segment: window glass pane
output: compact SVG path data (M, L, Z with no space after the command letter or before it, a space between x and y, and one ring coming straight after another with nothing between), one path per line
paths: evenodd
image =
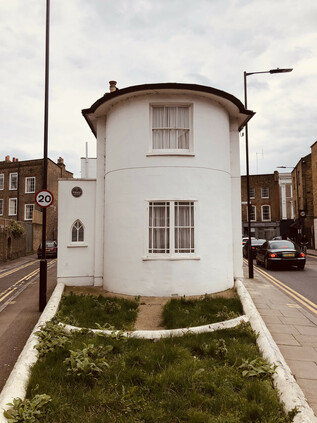
M27 178L26 179L26 191L27 193L31 193L35 192L35 177L29 177Z
M269 198L269 188L267 187L262 187L261 192L261 197L264 198Z
M169 212L170 208L169 206L169 202L150 202L149 207L149 253L168 253L169 251L170 238L169 233Z
M0 174L0 190L3 190L4 188L4 174Z
M32 220L33 216L33 212L34 206L33 204L26 204L25 207L25 220Z
M187 107L179 107L178 110L178 128L184 128L188 129L189 127L189 108Z
M9 202L9 215L16 215L17 211L16 207L17 205L17 200L15 199L10 199Z
M3 215L3 201L1 198L0 203L0 215Z
M13 190L17 189L18 176L17 173L11 173L10 176L10 182L9 189Z
M153 149L189 149L189 106L178 107L174 106L158 107L152 107L153 113L152 125L153 139Z
M73 225L72 228L72 242L80 242L84 241L84 228L82 224L78 219Z
M175 202L175 232L175 253L194 253L194 244L193 233L194 235L193 227L194 223L193 202Z
M78 241L80 242L84 241L84 230L82 226L78 229Z

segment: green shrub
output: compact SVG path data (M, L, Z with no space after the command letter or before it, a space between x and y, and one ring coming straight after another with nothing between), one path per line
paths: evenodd
M8 230L11 235L15 238L20 238L25 232L25 230L21 224L14 220L11 220L10 224L8 226Z

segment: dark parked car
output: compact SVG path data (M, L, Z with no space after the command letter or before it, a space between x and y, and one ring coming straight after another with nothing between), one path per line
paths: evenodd
M263 264L267 270L274 265L281 265L283 264L291 266L297 266L300 271L304 269L306 261L306 254L301 250L299 246L292 241L286 240L272 240L264 243L262 247L257 250L256 259L256 264Z
M46 241L46 255L47 259L49 257L56 258L57 256L57 242L55 241ZM37 251L37 255L39 259L42 257L42 243L41 243Z
M259 247L263 245L266 241L265 239L251 239L251 243L252 257L255 258L256 256L256 252ZM243 247L243 256L247 258L248 258L248 252L249 240L247 240Z

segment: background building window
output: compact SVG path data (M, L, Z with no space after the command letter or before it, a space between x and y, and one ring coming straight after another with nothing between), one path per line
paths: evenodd
M261 198L269 198L269 187L262 187L261 190Z
M3 199L0 199L0 216L4 215L3 214Z
M190 130L190 106L152 106L152 146L153 150L184 150L189 151L190 145L189 146Z
M190 201L159 201L149 203L149 245L148 252L151 254L186 254L195 253L194 240L194 202Z
M270 206L268 205L263 205L262 208L262 221L271 221L271 219Z
M33 216L34 204L25 204L25 214L24 219L27 220L32 220L33 218Z
M26 177L25 180L25 193L35 193L35 177Z
M4 174L0 174L0 190L4 190Z
M249 193L250 199L255 199L255 188L250 188Z
M18 174L16 173L10 173L9 176L9 190L16 190L18 186Z
M9 216L13 216L17 214L17 199L15 198L10 198L9 201Z
M72 242L83 242L84 240L84 228L82 223L78 220L73 224L72 229Z
M250 217L250 221L256 221L256 206L252 205L251 206Z

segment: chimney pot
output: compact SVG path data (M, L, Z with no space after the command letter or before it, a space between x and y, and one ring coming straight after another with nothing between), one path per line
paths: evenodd
M8 154L6 157L5 155L5 160L6 162L10 162L10 157Z
M116 87L117 81L112 81L114 80L110 81L109 82L110 88L110 92L113 92L119 89Z

